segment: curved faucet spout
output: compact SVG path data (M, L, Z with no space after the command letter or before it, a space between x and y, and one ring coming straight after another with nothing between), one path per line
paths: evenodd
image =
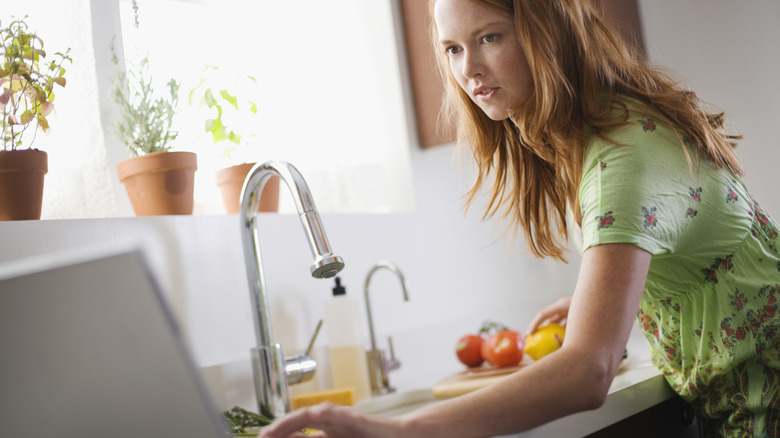
M278 175L288 187L292 196L308 241L314 260L310 268L311 275L316 278L329 278L334 276L345 266L342 258L333 254L308 186L301 174L295 167L285 161L271 161L253 166L246 179L241 194L240 216L242 240L258 347L252 349L256 393L260 409L270 411L275 415L280 416L289 411L289 399L287 387L287 368L301 365L291 363L282 356L281 346L274 341L272 330L268 297L265 281L259 242L258 211L260 196L267 181L273 175Z
M344 267L343 260L339 257L333 255L308 185L298 170L292 165L283 161L271 161L255 165L250 172L245 181L242 191L240 214L244 232L254 229L254 223L262 191L269 178L274 174L279 175L289 188L307 238L314 260L310 268L312 276L316 278L329 278L334 276Z

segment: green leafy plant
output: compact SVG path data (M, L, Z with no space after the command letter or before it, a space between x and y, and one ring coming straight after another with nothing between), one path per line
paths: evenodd
M207 115L204 124L204 133L210 136L215 144L223 146L222 159L230 159L237 147L248 142L254 136L251 130L256 123L254 119L258 114L257 104L251 97L254 93L257 79L250 75L224 71L214 66L206 66L203 71L198 85L189 91L188 104L201 110Z
M171 142L178 136L178 132L172 129L172 124L178 102L179 82L174 79L170 79L167 84L168 93L161 96L156 96L152 81L152 76L149 71L149 56L142 58L138 66L129 64L126 71L119 67L116 55L112 58L116 67L114 81L110 95L113 101L118 105L120 112L120 117L116 124L114 132L133 154L138 156L171 149Z
M274 416L271 412L266 411L259 414L247 410L238 406L234 406L233 408L227 411L223 412L222 417L228 432L233 436L237 437L242 436L257 436L258 432L250 432L254 429L269 425L273 422Z
M45 62L44 42L36 33L29 31L25 15L24 19L13 19L6 28L0 24L0 96L2 115L0 134L4 150L15 150L23 145L24 134L32 128L32 137L28 147L32 146L39 128L46 134L49 130L48 117L54 109L54 85L65 87L66 83L64 63L73 61L69 56L70 48L64 53L56 51L49 62Z

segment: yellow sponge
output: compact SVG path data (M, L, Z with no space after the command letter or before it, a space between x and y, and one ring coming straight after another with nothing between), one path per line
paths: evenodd
M330 390L319 391L295 396L292 399L292 409L295 410L303 407L312 406L327 401L340 405L347 406L351 406L355 404L354 390L351 386L344 388L338 388Z

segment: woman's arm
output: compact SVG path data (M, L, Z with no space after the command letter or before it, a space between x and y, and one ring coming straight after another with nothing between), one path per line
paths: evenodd
M650 254L632 244L610 244L592 247L584 252L580 271L567 319L566 337L562 348L495 384L463 396L429 405L400 417L390 419L364 416L348 409L329 405L298 411L273 426L264 436L269 438L286 437L305 426L324 430L328 437L386 437L421 438L488 437L526 430L572 413L596 408L603 404L623 353L641 297L650 261Z
M501 435L532 428L572 413L597 408L603 403L624 351L642 293L650 260L650 254L632 244L611 244L592 247L584 252L578 279L567 318L567 329L564 344L559 350L505 379L500 383L452 400L446 404L438 403L412 413L402 419L410 430L408 436L476 437ZM421 435L416 435L419 430L428 431ZM441 426L450 423L453 429Z

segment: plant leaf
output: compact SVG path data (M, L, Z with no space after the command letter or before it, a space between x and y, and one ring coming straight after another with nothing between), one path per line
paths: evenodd
M20 124L24 125L28 123L33 119L35 115L34 115L33 111L29 110L26 110L21 114L20 119Z
M50 102L43 102L43 103L41 107L41 115L46 116L48 116L54 109L54 104Z
M224 89L220 90L220 94L227 102L231 103L236 110L238 110L238 101L236 96L234 96L230 95L228 91Z
M7 89L4 89L2 94L0 94L0 105L7 105L10 100L11 94L12 94L10 90L6 88Z
M211 89L207 89L204 96L205 102L206 100L206 105L210 108L218 104L212 93Z
M211 126L209 131L212 133L213 142L217 143L226 139L227 138L226 133L225 127L220 119L211 119Z
M47 120L44 116L40 115L37 118L37 122L39 127L46 133L47 133L49 129L49 125Z

